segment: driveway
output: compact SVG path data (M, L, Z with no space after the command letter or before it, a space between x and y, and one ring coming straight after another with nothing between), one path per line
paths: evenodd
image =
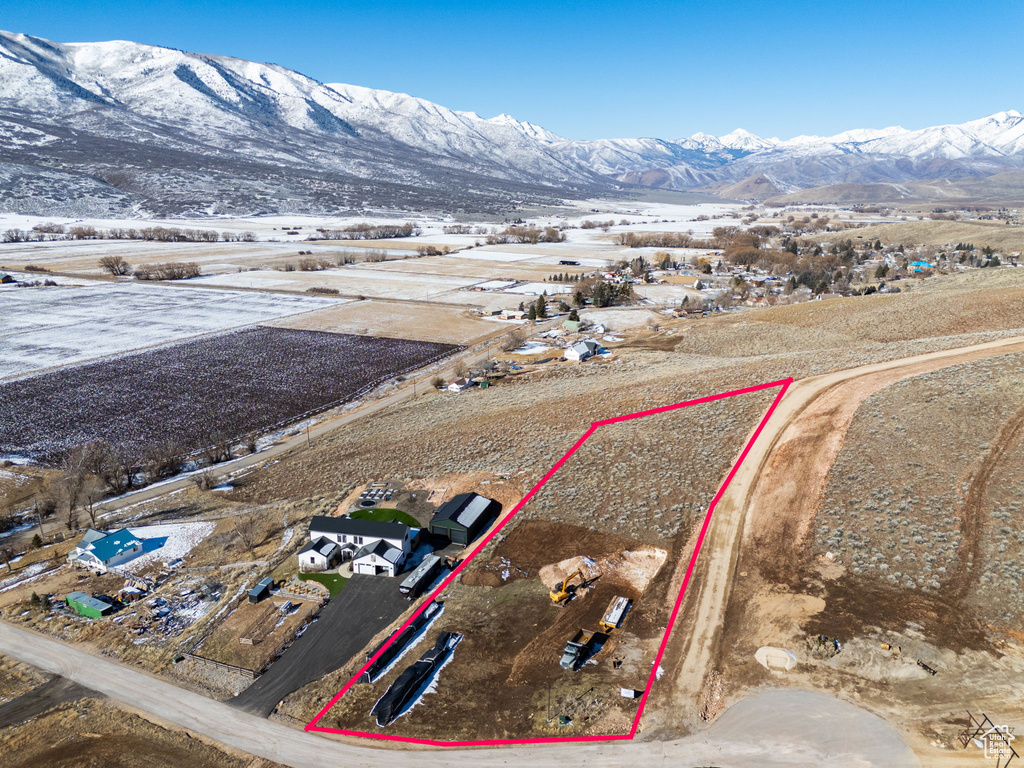
M266 717L270 715L281 700L298 689L340 668L367 645L373 636L396 620L411 604L398 591L399 580L380 576L353 575L343 590L324 607L319 616L264 674L239 695L226 702L244 711Z

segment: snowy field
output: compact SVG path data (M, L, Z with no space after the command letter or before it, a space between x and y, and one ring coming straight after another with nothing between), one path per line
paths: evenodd
M0 361L0 379L181 340L190 337L266 321L340 304L338 299L195 289L133 283L116 284L106 283L82 287L0 288L0 341L5 349Z
M131 534L143 541L143 554L119 567L119 569L128 572L137 571L154 562L168 563L186 557L203 539L212 534L217 525L212 522L195 522L157 525L129 528Z
M479 282L478 278L377 270L360 265L358 266L311 272L254 271L198 278L197 282L212 286L303 291L310 287L327 287L348 295L411 300L428 299L446 291L469 286Z

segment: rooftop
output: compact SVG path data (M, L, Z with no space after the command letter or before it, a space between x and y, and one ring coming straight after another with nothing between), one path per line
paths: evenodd
M487 513L498 502L476 493L464 493L454 497L440 506L434 513L433 522L452 520L467 528L475 524L479 518Z
M377 538L403 539L409 530L409 526L396 522L382 522L378 521L352 518L347 516L331 517L317 515L311 519L309 530L311 538L325 533L372 537Z

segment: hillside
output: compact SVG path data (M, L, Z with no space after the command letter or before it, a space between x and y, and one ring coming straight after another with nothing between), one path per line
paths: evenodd
M554 206L565 199L630 194L638 186L679 190L712 189L728 197L759 200L814 187L808 196L785 196L780 202L827 199L836 202L919 199L991 199L1024 196L1024 116L1013 109L961 124L919 129L856 129L828 137L762 138L740 128L718 138L702 132L683 139L639 138L572 140L504 114L488 119L403 94L338 83L325 84L285 67L120 41L64 44L22 34L0 32L0 177L4 210L45 215L211 215L375 209L504 212L512 201Z

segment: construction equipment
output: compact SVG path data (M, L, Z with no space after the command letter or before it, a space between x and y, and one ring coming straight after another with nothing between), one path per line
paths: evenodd
M580 629L572 639L565 646L560 664L563 669L576 671L585 663L594 652L595 641L598 633L588 630Z
M612 600L599 624L605 630L609 632L619 628L631 604L631 599L620 596L616 596Z
M888 643L882 643L880 647L883 650L890 651L894 655L901 655L902 651L901 646L897 645L893 645Z
M576 591L586 583L580 568L564 580L558 583L553 590L550 591L550 597L553 602L565 606L575 595ZM569 584L575 577L579 577L580 583L576 585Z

